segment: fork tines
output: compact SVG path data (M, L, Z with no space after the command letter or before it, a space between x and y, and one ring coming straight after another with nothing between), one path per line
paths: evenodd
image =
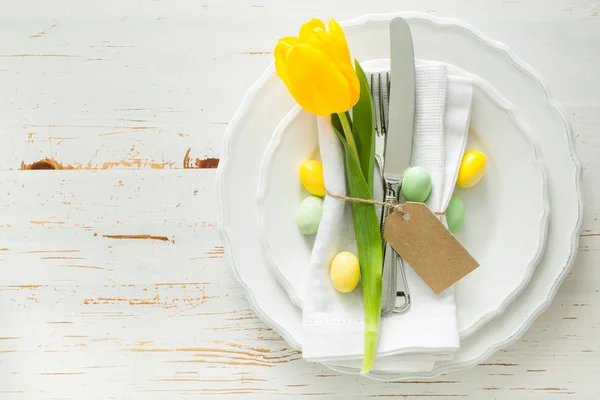
M382 72L380 73L372 73L370 77L371 94L373 102L375 115L375 131L378 136L383 136L386 134L388 125L388 117L389 107L388 96L390 88L390 76L389 72Z

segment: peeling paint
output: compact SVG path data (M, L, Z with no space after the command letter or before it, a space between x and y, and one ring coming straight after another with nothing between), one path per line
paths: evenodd
M150 240L167 241L171 240L169 238L165 236L143 235L103 235L104 238L113 239L123 239L144 240Z
M184 156L183 163L183 169L214 169L218 167L219 163L219 158L204 158L206 159L195 158L195 161L192 163L190 156L191 148L189 148L186 152Z
M127 168L142 169L148 168L151 169L170 169L174 168L175 164L174 162L164 161L153 161L148 159L132 158L127 160L109 161L93 164L91 161L86 164L63 164L48 158L29 164L22 162L21 165L21 170L105 170L123 167Z

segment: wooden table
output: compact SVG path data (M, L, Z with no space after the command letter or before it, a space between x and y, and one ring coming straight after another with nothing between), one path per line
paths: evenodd
M377 397L422 398L471 397L479 399L598 398L600 365L600 225L598 221L600 156L600 0L466 1L420 0L373 0L369 1L195 0L0 1L0 225L0 399L71 399L280 398L296 397L354 399ZM429 382L383 383L338 374L307 362L255 316L223 260L223 250L217 234L214 177L223 132L245 92L271 60L276 37L294 33L300 24L311 17L346 19L368 12L389 12L414 9L464 19L508 45L540 71L570 116L585 172L585 218L578 261L548 311L541 316L524 337L477 368L444 376Z

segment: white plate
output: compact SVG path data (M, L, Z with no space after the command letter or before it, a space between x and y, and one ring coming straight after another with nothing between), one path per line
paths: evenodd
M538 158L536 148L522 124L517 119L510 105L485 81L454 66L446 65L450 74L467 76L474 80L472 116L466 150L479 149L486 154L488 161L485 177L477 186L468 190L459 189L454 192L464 201L467 212L464 227L456 236L481 266L455 285L455 297L461 338L467 337L504 310L527 284L543 252L549 215L549 205L542 164ZM300 202L309 195L299 182L298 171L303 161L318 155L318 138L316 117L296 106L280 123L264 154L260 171L257 203L262 242L266 260L294 304L302 306L314 236L307 237L299 232L294 221L294 215ZM518 196L519 206L515 207L513 202Z
M503 45L488 38L469 25L457 20L434 17L419 13L396 14L408 19L414 36L417 58L445 61L484 78L519 110L520 115L532 130L532 137L538 144L546 166L552 215L549 226L546 250L528 286L502 314L461 343L461 348L452 361L439 364L430 372L406 374L369 373L369 377L386 380L410 379L429 377L475 365L486 359L499 349L512 343L526 331L533 321L550 303L557 289L573 264L577 247L582 215L581 168L574 154L571 129L561 108L549 95L538 74ZM216 181L219 206L218 225L227 260L257 315L280 334L293 347L301 349L301 318L299 310L292 304L267 265L258 239L259 227L253 200L258 184L258 170L261 158L277 124L295 104L271 66L248 92L226 131ZM389 20L396 15L362 16L344 24L351 48L360 47L360 42L373 43L367 54L354 54L361 59L373 59L384 53L389 44L385 39L380 44L373 39L383 37Z

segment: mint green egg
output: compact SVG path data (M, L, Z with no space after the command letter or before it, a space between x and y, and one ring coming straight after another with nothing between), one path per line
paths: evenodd
M454 234L459 231L462 227L464 223L465 211L465 207L463 202L460 198L455 195L453 195L450 200L450 201L446 210L446 219L448 228L450 232Z
M323 199L315 196L309 196L302 201L297 210L296 215L296 223L299 230L302 234L308 235L312 235L316 233L322 216L323 206Z
M432 183L431 178L428 172L425 168L416 166L417 167L412 167L405 171L403 178L401 190L403 196L407 201L416 202L425 202L431 193L432 187Z

